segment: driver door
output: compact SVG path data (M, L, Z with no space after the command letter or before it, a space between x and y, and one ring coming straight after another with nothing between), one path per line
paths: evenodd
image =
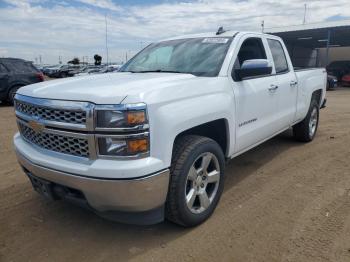
M276 113L278 102L276 92L274 88L277 84L276 77L273 69L271 74L267 75L252 77L238 81L231 77L232 81L232 86L236 102L236 152L244 151L265 139L269 138L278 131L275 125L276 119ZM255 37L244 36L240 41L238 52L234 59L233 71L241 66L244 61L254 59L266 59L272 62L270 52L266 52L267 43L265 38L253 36Z

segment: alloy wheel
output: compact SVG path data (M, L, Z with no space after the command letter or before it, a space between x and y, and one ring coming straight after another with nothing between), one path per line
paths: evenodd
M191 167L188 173L187 177L185 193L186 201L187 206L192 213L198 214L203 212L208 209L208 208L214 200L217 193L220 179L220 167L219 162L216 156L209 152L205 152L198 157L194 162Z

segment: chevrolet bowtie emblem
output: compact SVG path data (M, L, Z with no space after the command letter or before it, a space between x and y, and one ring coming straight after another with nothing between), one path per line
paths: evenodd
M40 133L44 130L45 126L41 123L38 121L34 120L30 120L28 123L29 127L35 131L36 133Z

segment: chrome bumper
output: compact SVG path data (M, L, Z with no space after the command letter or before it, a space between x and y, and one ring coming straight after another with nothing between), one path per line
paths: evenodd
M132 179L109 179L91 178L67 173L40 166L33 163L16 151L18 160L22 167L35 176L57 184L75 189L82 192L89 206L97 212L103 212L118 211L131 213L138 212L143 212L156 209L164 206L168 190L169 176L169 169L145 177Z

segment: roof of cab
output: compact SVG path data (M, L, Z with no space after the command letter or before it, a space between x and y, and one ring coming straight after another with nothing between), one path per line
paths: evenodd
M169 38L165 39L160 40L162 41L165 41L182 39L197 38L214 37L232 37L239 32L235 31L225 31L225 32L218 35L217 36L216 32L210 32L195 34L183 35Z
M243 31L243 32L228 30L230 31L224 31L226 32L217 35L216 32L210 32L195 34L191 34L178 36L160 40L163 41L176 40L183 39L197 38L216 37L232 37L239 33L242 34L252 34L261 35L279 38L274 35L271 35L259 32L255 32Z

